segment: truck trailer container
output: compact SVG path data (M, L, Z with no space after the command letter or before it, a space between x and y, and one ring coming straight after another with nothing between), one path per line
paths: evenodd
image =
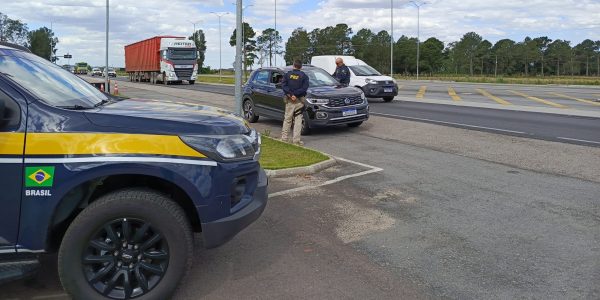
M197 58L198 54L194 42L183 37L171 36L157 36L125 46L125 62L126 68L130 81L145 81L155 84L159 82L165 84L187 82L193 85L197 77L198 66L197 65Z

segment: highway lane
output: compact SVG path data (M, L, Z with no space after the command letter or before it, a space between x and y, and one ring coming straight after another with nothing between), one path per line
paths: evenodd
M448 126L547 140L600 147L600 119L588 117L572 116L567 115L569 110L565 110L565 115L473 107L448 105L436 103L434 99L446 97L451 101L452 96L448 92L448 87L452 87L461 99L456 101L468 101L491 104L493 100L477 92L477 89L516 105L522 105L526 101L549 108L554 106L531 100L509 91L531 95L536 98L553 93L564 95L570 95L574 98L581 99L593 99L593 95L598 89L585 87L579 88L573 88L561 86L540 86L500 85L436 82L420 82L408 81L398 83L402 86L398 99L411 96L415 98L420 89L423 93L422 101L396 101L389 103L384 103L378 99L370 99L371 104L370 108L372 114L384 117L401 119L431 123ZM184 84L168 86L174 88L195 90L226 95L234 95L234 86L197 83L193 85ZM578 105L589 110L600 109L600 105L589 104L566 98L561 100L553 98L546 101L561 105L573 107ZM428 86L423 91L422 86Z

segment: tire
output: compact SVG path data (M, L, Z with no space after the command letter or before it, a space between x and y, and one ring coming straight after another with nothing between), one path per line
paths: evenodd
M311 128L309 127L306 114L304 114L302 120L301 135L307 136L305 135L310 135L311 131Z
M166 72L163 72L162 77L162 81L164 85L168 85L169 84L166 74Z
M253 101L250 99L245 99L243 103L243 116L248 122L253 123L257 122L259 118L259 117L255 112L255 107Z
M383 99L385 102L389 102L393 101L394 97L392 96L390 97L383 97Z
M192 264L193 252L193 238L190 225L182 208L165 195L147 189L131 188L113 192L99 198L83 210L69 226L62 241L58 255L58 271L63 288L75 299L121 299L125 298L148 299L169 299ZM125 278L129 279L130 289L125 289ZM114 288L110 289L110 280L116 280ZM98 290L108 290L107 296L102 295ZM100 276L94 284L90 283L95 276ZM144 291L142 287L145 280L148 289ZM127 239L126 248L122 247ZM128 298L126 290L131 292Z
M358 127L364 122L360 121L358 122L348 123L347 126L353 128Z
M195 81L196 80L191 80L187 82L191 85L194 85Z

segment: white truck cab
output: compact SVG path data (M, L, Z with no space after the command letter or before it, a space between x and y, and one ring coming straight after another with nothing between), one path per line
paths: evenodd
M367 97L374 98L382 98L387 102L391 102L398 93L398 87L395 80L392 77L383 75L363 61L352 56L322 55L324 56L313 56L311 59L311 65L321 68L327 71L328 73L333 74L336 68L335 62L336 58L342 58L345 64L349 69L351 74L349 86L361 88Z

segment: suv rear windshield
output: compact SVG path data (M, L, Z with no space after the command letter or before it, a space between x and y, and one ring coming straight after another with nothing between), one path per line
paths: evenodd
M360 76L380 76L381 74L376 70L370 66L366 65L357 65L353 66L349 66L349 67L355 75Z
M87 108L100 103L104 100L108 99L105 95L88 83L73 74L50 62L32 54L20 51L8 50L0 51L0 75L7 77L18 84L23 88L27 90L37 98L50 105L58 107L79 106Z

